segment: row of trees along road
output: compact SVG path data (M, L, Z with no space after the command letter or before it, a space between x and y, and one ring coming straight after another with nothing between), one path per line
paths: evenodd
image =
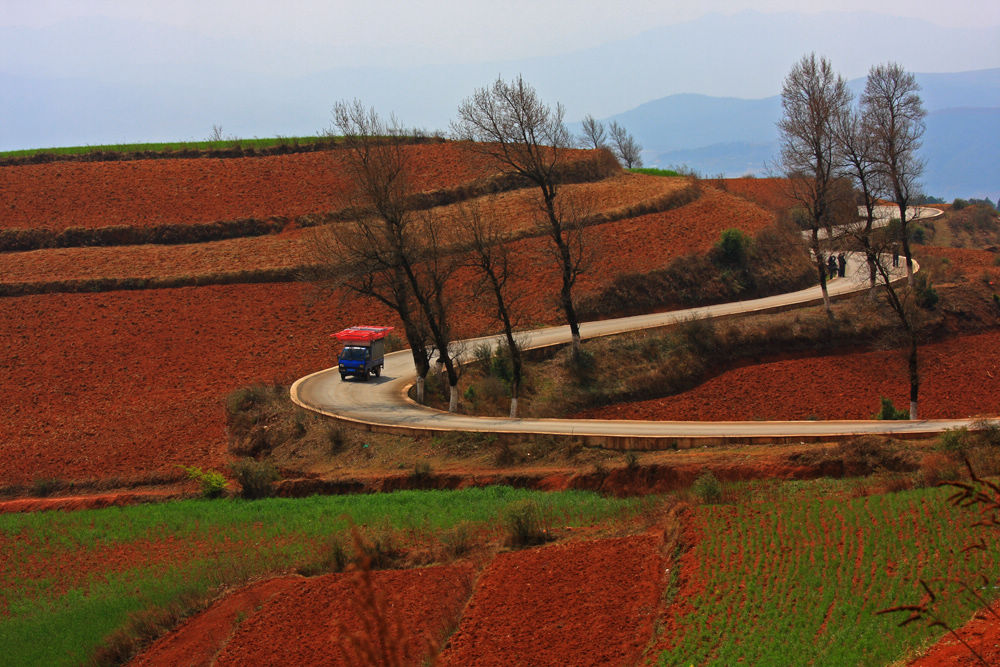
M522 376L521 354L514 330L517 325L517 301L510 288L509 235L501 220L489 217L488 208L469 203L459 206L459 226L448 228L429 210L415 211L405 148L413 139L393 117L387 121L357 100L334 105L332 134L343 136L349 173L354 183L354 221L318 230L313 245L316 273L310 277L347 293L378 300L399 316L417 371L417 400L423 403L425 382L434 352L447 377L450 391L449 410L457 410L459 369L455 361L449 324L450 279L461 262L473 268L479 277L477 294L488 302L504 330L506 352L512 358L511 417L517 415L517 398ZM561 172L570 148L585 142L574 139L565 127L563 106L550 107L541 101L533 88L520 77L509 82L499 79L491 86L480 89L462 103L450 133L470 151L483 155L498 172L525 180L538 194L541 232L551 240L552 254L560 274L559 303L571 331L573 355L578 358L581 350L580 327L573 300L573 286L586 265L582 229L586 214L581 207L559 195ZM615 144L630 152L621 160L629 165L638 164L639 145L616 123L612 134Z
M828 60L810 53L795 64L784 80L781 94L783 115L778 125L781 138L781 170L787 181L789 198L796 203L808 228L827 313L832 318L819 236L820 228L832 236L833 227L860 247L867 263L873 303L885 303L898 319L909 347L910 419L917 419L919 391L918 332L921 307L928 305L928 291L923 281L914 279L908 227L912 213L911 203L918 192L918 180L925 166L917 155L924 129L925 114L915 77L893 62L872 67L857 106L843 76L836 74ZM898 208L898 223L887 232L872 229L879 200L893 200ZM905 258L907 279L905 287L897 285L889 258L895 263L900 247ZM859 202L866 212L858 219Z

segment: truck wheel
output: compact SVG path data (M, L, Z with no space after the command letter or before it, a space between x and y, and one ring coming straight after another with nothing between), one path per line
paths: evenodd
M374 373L375 377L380 377L382 367L381 366L377 366L376 368L375 366Z
M348 375L343 373L342 372L341 377L342 382L345 381L346 381L347 376Z
M367 371L366 371L361 373L361 374L357 376L362 382L367 382L369 376Z

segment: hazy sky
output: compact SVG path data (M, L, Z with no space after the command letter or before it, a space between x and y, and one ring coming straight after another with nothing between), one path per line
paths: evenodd
M815 0L806 4L799 0L504 0L441 0L432 3L409 0L328 1L314 0L187 0L156 1L116 0L0 0L0 26L44 27L72 18L97 16L153 22L234 39L258 38L266 51L268 37L299 39L304 52L363 53L366 61L381 60L375 64L419 64L414 58L429 62L479 62L554 54L627 37L651 28L688 21L710 13L730 14L747 10L763 12L797 11L805 12L862 10L896 16L918 18L947 27L1000 26L1000 1L987 0Z

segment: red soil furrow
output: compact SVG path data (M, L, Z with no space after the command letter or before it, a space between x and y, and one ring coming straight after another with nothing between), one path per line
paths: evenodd
M244 238L185 245L148 245L117 247L58 248L6 254L0 270L0 282L11 283L108 278L158 278L192 276L260 269L281 269L315 263L312 240L318 229L292 229L279 235ZM624 207L655 203L658 198L677 192L687 186L687 179L672 179L634 174L624 174L600 182L563 186L560 196L590 202L585 208L593 214L611 215ZM533 189L523 189L475 201L483 213L504 221L511 233L522 233L535 229L538 212L537 195ZM434 208L430 212L447 226L458 226L461 205L451 205ZM333 228L347 229L342 224Z
M469 564L415 569L327 575L301 581L276 594L265 602L262 608L239 624L212 663L218 665L293 665L420 664L433 653L461 612L472 586L473 569ZM368 650L381 651L402 658L401 662L377 663L365 657ZM181 631L196 637L206 631L197 620ZM173 655L168 654L142 664L176 664ZM365 630L381 622L385 624L384 634ZM364 576L370 576L370 586L366 585Z
M745 366L724 372L692 390L671 397L609 406L580 413L579 418L720 421L730 420L868 419L878 410L880 396L890 397L897 407L908 406L909 386L904 353L896 349L864 352L847 352L823 356L780 360ZM999 413L1000 404L1000 332L994 332L958 337L920 347L921 388L920 415L925 418L954 418Z
M255 612L258 608L276 595L292 590L297 590L302 581L302 577L280 577L259 582L223 597L207 609L186 622L177 630L159 639L142 654L129 663L135 667L167 666L182 665L189 667L198 667L211 665L215 656L229 638L240 619Z
M663 587L663 560L659 553L660 538L654 535L608 539L590 542L565 544L499 555L483 575L459 625L440 661L447 665L499 665L522 664L544 665L635 664L652 635L653 625Z
M0 167L0 191L4 204L0 227L62 230L70 227L137 226L201 223L252 217L295 216L343 208L351 186L341 150L239 159L200 158L111 162L58 162L46 164ZM416 192L454 187L485 175L485 160L465 152L459 144L409 145L406 150L413 171L411 183Z

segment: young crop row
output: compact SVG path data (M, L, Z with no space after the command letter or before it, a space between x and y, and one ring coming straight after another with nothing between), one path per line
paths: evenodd
M0 640L8 664L81 664L104 636L122 624L130 613L168 603L182 595L204 596L220 586L235 585L265 574L307 568L324 557L323 546L338 536L349 545L349 523L361 528L362 533L387 535L399 545L433 543L459 524L471 525L473 532L500 535L505 509L525 500L533 501L551 526L582 526L635 513L651 501L614 499L583 492L548 494L504 487L492 487L453 492L434 491L251 501L187 501L74 512L0 515L0 543L6 555L0 566Z
M679 621L683 629L675 645L660 656L660 664L789 664L885 664L898 660L942 632L917 622L901 628L902 614L877 614L882 609L918 602L923 594L917 579L929 580L941 592L955 593L954 580L980 585L976 573L990 572L1000 552L994 543L990 551L962 553L982 529L973 528L974 514L947 503L948 489L936 488L848 500L824 498L701 508L705 539L696 547L704 589L691 601L692 615ZM957 595L944 595L940 611L949 624L960 626L979 605L976 601Z

